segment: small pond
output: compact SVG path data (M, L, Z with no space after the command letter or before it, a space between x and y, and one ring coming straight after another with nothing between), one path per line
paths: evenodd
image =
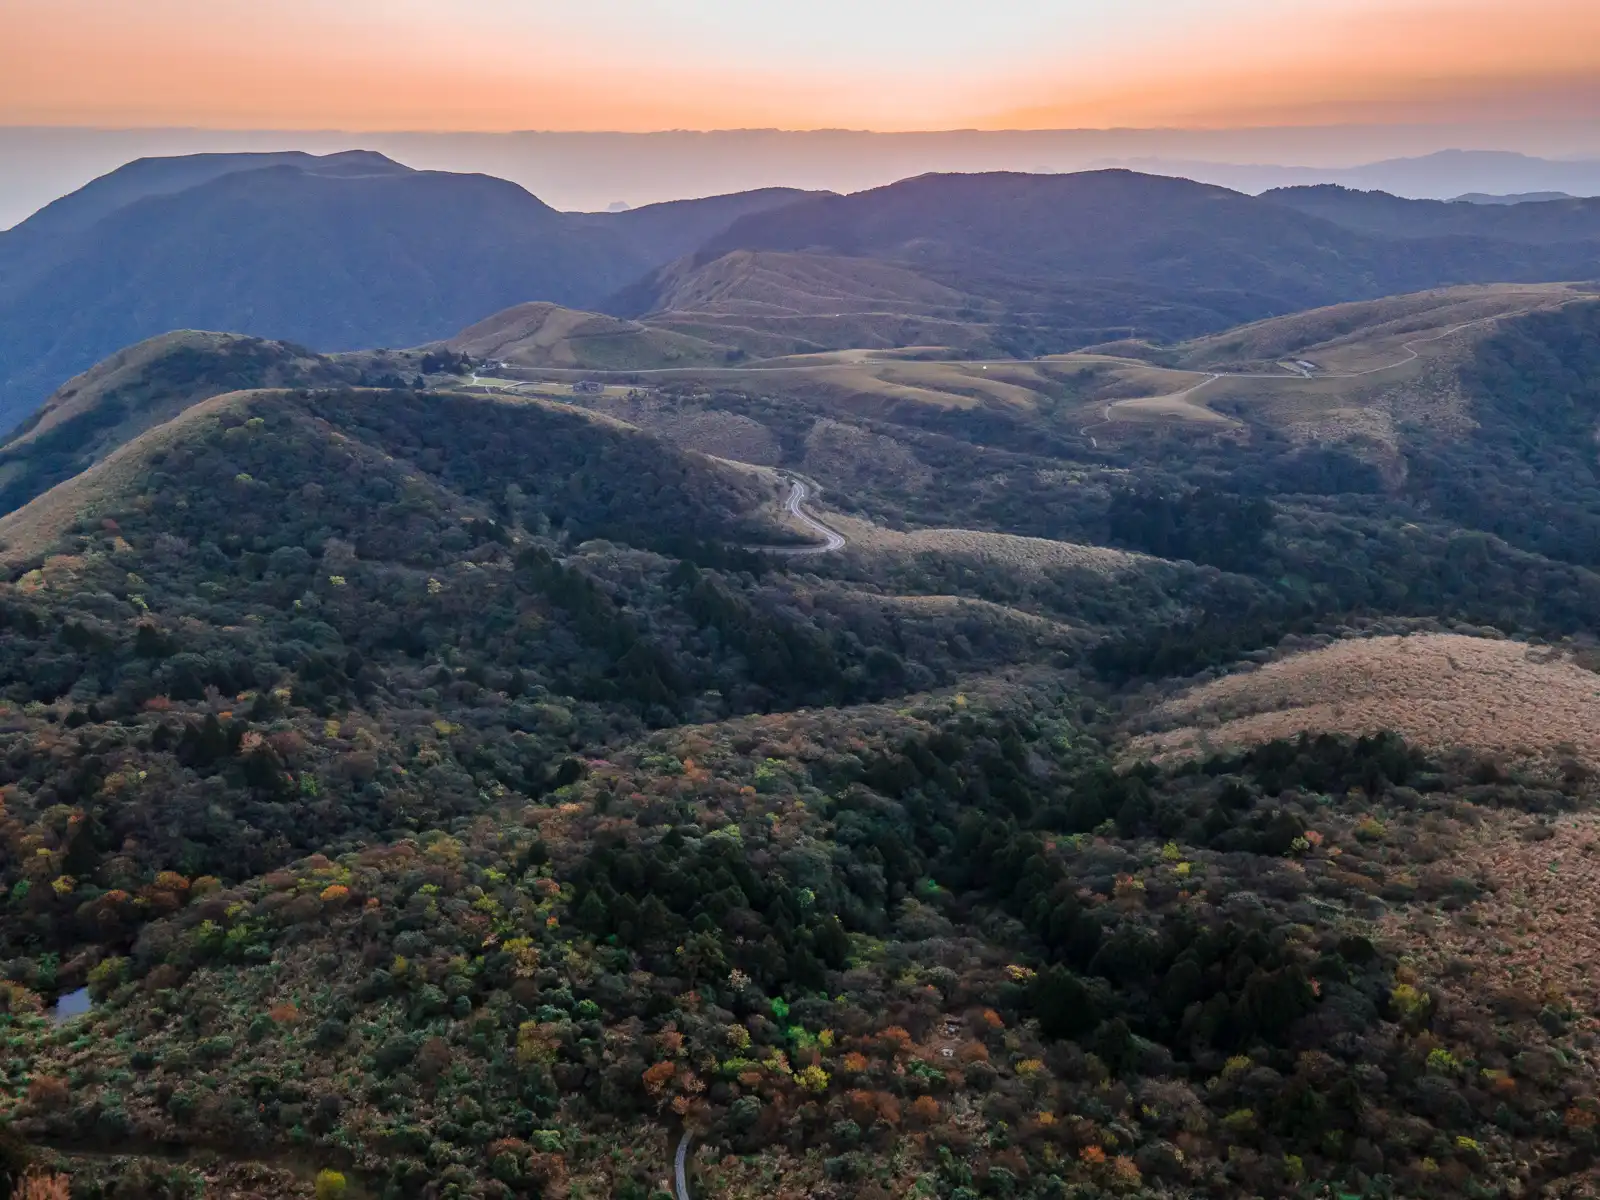
M50 1014L53 1021L60 1023L88 1013L93 1005L87 987L60 995Z

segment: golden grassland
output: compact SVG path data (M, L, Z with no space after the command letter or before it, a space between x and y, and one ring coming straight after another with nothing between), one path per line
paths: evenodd
M1286 361L1305 359L1327 373L1366 371L1406 357L1405 343L1436 337L1455 327L1551 308L1593 293L1577 285L1558 283L1469 285L1330 306L1264 320L1190 342L1179 348L1178 365L1195 370L1269 370Z
M1153 731L1133 740L1128 755L1171 761L1219 749L1244 747L1309 731L1364 735L1392 731L1433 752L1465 748L1514 759L1547 760L1566 754L1600 765L1600 676L1575 664L1558 649L1448 633L1349 639L1202 685L1156 707L1147 720Z
M827 317L883 314L897 317L944 314L960 308L967 300L963 294L902 267L871 259L749 250L732 252L703 267L687 263L663 273L657 311L673 319L694 315L726 319L741 317Z
M502 311L463 331L444 345L482 360L503 361L512 366L584 370L588 369L621 370L675 363L698 364L722 361L725 348L689 336L607 316L536 301Z
M1282 430L1296 442L1352 442L1368 444L1382 457L1398 452L1400 425L1415 424L1458 435L1474 425L1458 374L1474 344L1495 331L1500 321L1594 297L1594 290L1573 284L1462 286L1324 308L1259 322L1179 346L1165 354L1176 366L1155 366L1139 357L1141 347L1131 344L1115 347L1128 357L1106 353L1111 347L1053 358L1063 368L1080 365L1100 377L1079 417L1097 438L1116 437L1118 424L1157 422L1194 425L1234 423L1216 411L1220 407L1243 411Z
M1340 305L1263 321L1164 350L1129 342L1028 361L972 359L964 348L972 340L930 327L948 345L891 346L906 329L868 329L891 316L872 312L870 298L901 286L888 277L860 282L860 305L844 312L831 265L810 263L807 268L828 275L798 299L778 289L793 307L785 312L748 296L744 311L671 311L637 324L530 304L483 323L505 331L520 322L533 328L522 371L532 387L568 394L578 356L571 349L576 332L606 324L607 337L634 337L631 350L589 355L589 370L611 373L609 382L692 386L832 403L843 413L878 414L907 404L949 409L995 408L1050 414L1053 421L1099 440L1156 423L1213 435L1243 430L1236 413L1276 426L1297 442L1359 442L1392 456L1403 425L1420 424L1455 433L1472 427L1457 371L1474 344L1508 318L1594 297L1594 290L1571 284L1469 286ZM771 337L770 322L862 322L858 348L729 361L654 353L648 334L664 334L674 321L696 323L691 341L775 347L789 335ZM755 258L726 267L732 274L705 301L715 308L764 278L775 287L789 267ZM921 295L933 314L949 296Z

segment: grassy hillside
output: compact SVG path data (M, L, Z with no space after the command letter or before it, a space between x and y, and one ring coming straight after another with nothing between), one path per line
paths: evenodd
M513 366L614 371L727 362L730 347L624 320L543 303L531 303L514 307L477 323L444 343L447 348L481 361L502 361Z
M1567 284L1525 285L1496 284L1441 289L1332 306L1265 320L1172 348L1170 363L1187 368L1236 372L1275 370L1291 375L1278 364L1307 360L1314 374L1347 374L1399 363L1408 356L1408 342L1420 353L1454 329L1475 338L1488 334L1497 321L1560 305L1593 293Z
M137 163L79 192L0 238L0 423L19 422L60 383L121 346L177 328L226 329L330 351L429 343L515 305L536 302L607 311L671 335L654 362L711 361L717 352L756 359L833 349L944 346L956 354L1031 357L1136 337L1171 342L1314 306L1448 284L1600 276L1600 250L1581 205L1545 221L1502 215L1552 206L1452 206L1486 214L1470 232L1442 236L1427 222L1396 230L1356 230L1289 205L1179 180L1115 171L1065 175L928 176L845 197L766 190L611 214L558 214L516 186L486 177L412 171L373 154L322 158L246 157ZM645 368L652 348L594 342L596 364Z
M741 219L694 256L697 267L735 251L805 252L889 262L1014 313L1011 342L1060 350L1118 336L1117 329L1174 339L1313 305L1472 281L1580 278L1600 270L1600 245L1584 221L1552 224L1538 244L1486 230L1454 240L1420 228L1391 237L1351 229L1287 205L1183 180L1104 170L1073 175L932 175L849 196L821 197Z
M147 340L118 353L65 384L0 446L0 512L10 512L62 481L81 472L139 434L174 417L193 404L221 393L257 387L354 383L361 374L355 364L341 364L292 345L235 335L185 331Z
M229 334L187 330L159 336L126 348L66 383L0 445L0 514L14 510L56 484L84 470L144 432L175 417L190 406L223 393L262 388L356 385L396 389L421 387L428 378L443 382L468 371L462 356L442 350L362 351L333 356L320 355L295 344Z
M1169 757L1247 747L1304 733L1334 732L1362 736L1394 731L1438 754L1465 747L1549 771L1591 769L1600 764L1600 722L1592 716L1600 691L1600 676L1552 648L1458 635L1427 634L1350 640L1291 655L1257 669L1210 683L1159 706L1150 717L1159 730L1136 744L1138 754Z

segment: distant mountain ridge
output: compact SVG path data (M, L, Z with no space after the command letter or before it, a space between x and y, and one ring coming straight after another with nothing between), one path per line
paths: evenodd
M1409 198L1448 199L1471 193L1486 194L1556 192L1577 196L1600 196L1600 159L1552 160L1509 151L1448 149L1418 156L1391 158L1349 167L1323 167L1159 157L1109 159L1095 165L1185 177L1256 194L1277 188L1333 185L1360 190L1380 190Z
M686 302L729 323L758 310L748 286L729 288L725 257L760 254L771 271L784 269L774 256L888 264L903 273L882 307L908 318L935 315L994 322L1009 353L1053 353L1129 335L1174 340L1301 308L1460 283L1500 281L1530 282L1585 277L1600 268L1600 201L1497 209L1409 201L1340 189L1298 189L1256 198L1211 185L1118 169L1069 175L929 175L850 196L821 196L742 217L690 258L658 270L609 305L623 315L667 322ZM865 313L856 288L838 291L836 311L797 277L793 289L808 299L813 317ZM944 289L946 309L934 315L924 301L933 286ZM1436 210L1449 210L1462 222L1459 230L1439 223ZM762 300L776 289L770 280L762 282Z
M1361 191L1334 185L1269 190L1260 198L1313 215L1358 232L1405 238L1464 236L1543 246L1600 241L1600 199L1563 198L1487 204L1406 199L1381 191Z
M175 329L214 329L297 342L325 351L412 345L445 337L499 310L535 298L588 308L649 270L685 253L740 215L803 195L782 189L608 214L561 214L515 184L488 176L415 171L378 154L358 152L321 158L297 153L137 161L60 200L0 238L0 429L16 425L59 384L120 348Z
M288 165L312 174L412 173L412 169L372 151L350 151L320 156L298 151L274 153L203 154L177 158L147 158L134 161L49 204L16 226L12 232L60 234L85 229L122 207L145 197L171 195L241 171Z
M771 189L608 213L561 213L516 184L489 176L413 170L372 152L318 157L290 153L138 161L61 200L0 238L0 429L16 425L65 380L123 347L177 329L209 329L298 344L320 353L433 344L518 305L545 304L645 321L656 332L587 333L578 360L650 365L653 352L670 361L781 355L830 349L946 345L974 354L1043 355L1131 337L1171 342L1303 308L1456 284L1600 277L1600 201L1575 200L1505 206L1452 205L1321 186L1250 196L1218 186L1118 169L1070 174L929 174L851 195Z
M1452 197L1451 201L1455 203L1464 203L1494 205L1504 205L1578 199L1568 193L1556 191L1543 191L1511 194L1494 194L1474 192Z

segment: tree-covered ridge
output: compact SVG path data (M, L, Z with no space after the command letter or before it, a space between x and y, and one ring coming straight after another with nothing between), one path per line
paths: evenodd
M1595 454L1595 429L1600 420L1600 304L1580 304L1513 322L1479 345L1464 375L1478 427L1463 441L1422 440L1410 457L1407 489L1453 521L1495 534L1511 544L1555 559L1592 568L1600 565L1600 473Z
M0 589L0 682L6 841L0 876L12 899L0 941L11 951L61 951L128 938L166 902L149 894L163 870L238 882L311 852L336 852L437 827L514 794L537 798L563 779L574 758L653 727L805 705L852 703L949 681L959 671L1029 657L1036 643L978 613L944 619L900 613L889 601L768 571L737 542L763 534L752 510L766 495L745 477L568 409L406 393L255 393L212 402L130 448L138 452L52 552L19 564L14 582Z
M1155 552L1022 561L939 547L876 557L868 540L810 559L758 556L777 485L568 405L402 388L259 392L210 400L4 522L11 564L0 592L0 831L1 1120L35 1142L99 1147L184 1145L348 1169L354 1184L388 1196L649 1196L682 1122L701 1140L695 1194L852 1196L1467 1195L1581 1191L1598 1121L1588 986L1537 966L1530 878L1584 881L1593 821L1590 769L1566 751L1549 779L1519 778L1497 762L1434 757L1393 738L1308 738L1210 755L1183 768L1130 761L1127 735L1176 679L1363 632L1494 626L1518 639L1581 640L1600 617L1600 577L1550 511L1584 512L1593 315L1575 305L1483 343L1471 396L1481 428L1456 444L1408 430L1409 475L1267 435L1187 441L1160 433L1087 448L1046 409L856 416L927 472L822 476L823 495L887 525L1005 531ZM825 402L684 394L766 424L798 470ZM1504 529L1488 529L1415 467L1430 453L1473 465ZM146 1173L80 1166L82 1195L167 1195ZM88 981L99 1002L86 1024L49 1027L35 1006Z
M1581 1036L1560 1001L1491 1013L1445 979L1425 979L1372 934L1378 912L1417 910L1419 925L1475 901L1481 884L1440 871L1416 881L1418 839L1440 854L1471 825L1574 800L1513 784L1466 793L1468 778L1391 740L1283 743L1179 773L1112 771L1074 696L1053 684L925 699L906 710L870 706L667 731L578 766L545 802L518 800L414 838L303 862L235 887L173 875L162 881L170 913L92 971L94 1038L54 1031L29 1010L54 963L14 964L8 995L13 1117L24 1131L58 1137L302 1144L392 1193L647 1195L666 1151L649 1126L677 1113L734 1158L708 1169L729 1195L748 1194L764 1169L812 1195L893 1195L914 1184L930 1195L1317 1194L1328 1185L1370 1194L1457 1195L1566 1176L1588 1162L1593 1081L1580 1066L1551 1067Z

